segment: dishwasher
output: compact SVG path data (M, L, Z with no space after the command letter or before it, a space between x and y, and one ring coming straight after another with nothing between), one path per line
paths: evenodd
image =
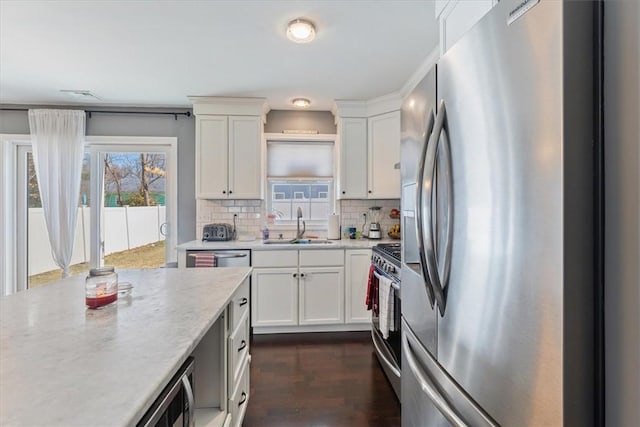
M206 254L210 254L215 256L217 267L235 267L244 266L249 267L251 264L251 250L228 250L224 249L217 250L209 249L205 250L199 249L197 250L186 250L186 267L189 268L195 267L196 259L195 255Z

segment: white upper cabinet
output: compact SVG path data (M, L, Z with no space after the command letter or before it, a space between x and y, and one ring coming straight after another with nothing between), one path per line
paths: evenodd
M338 193L338 198L351 199L366 199L368 194L367 155L367 118L342 118L338 124L341 144L340 155L340 175Z
M196 192L197 198L212 199L226 197L228 186L228 116L205 115L196 117L196 162L195 166L196 174Z
M435 6L436 16L440 22L440 49L442 55L450 48L488 12L499 0L436 0Z
M262 123L260 117L242 116L229 116L229 182L228 197L236 199L261 199L261 133Z
M261 154L265 103L264 99L245 98L192 97L196 119L196 197L200 199L262 199L262 183Z
M395 167L400 163L400 111L387 113L368 118L368 179L369 183L368 194L369 198L378 199L393 199L400 198L400 169Z
M392 96L372 101L336 101L336 110L340 147L340 161L337 198L346 199L400 199L400 170L396 168L400 160L400 113L399 108L401 101L399 97Z

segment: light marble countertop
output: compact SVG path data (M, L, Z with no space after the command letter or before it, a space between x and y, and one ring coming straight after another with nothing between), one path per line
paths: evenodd
M86 309L84 303L84 276L72 277L56 283L0 298L0 426L114 426L135 425L223 311L236 289L250 273L251 267L221 268L134 270L119 270L119 281L133 283L132 294L121 298L116 303L98 310Z
M348 239L334 240L327 244L265 244L260 238L252 241L245 241L235 240L231 241L211 242L195 240L181 244L177 246L178 250L192 250L235 249L268 250L299 249L307 250L322 249L364 249L371 248L380 243L400 243L400 240L383 239L379 240L359 239Z

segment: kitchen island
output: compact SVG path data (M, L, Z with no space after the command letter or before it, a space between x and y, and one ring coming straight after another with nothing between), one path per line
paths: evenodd
M132 294L119 298L116 303L98 310L86 309L84 303L84 276L71 277L49 285L0 298L0 425L19 425L112 426L136 425L170 380L214 325L229 323L217 321L232 308L230 303L242 286L247 288L251 267L208 269L168 269L119 271L119 281L133 283ZM224 332L219 334L223 345L226 336ZM227 401L220 403L223 411Z

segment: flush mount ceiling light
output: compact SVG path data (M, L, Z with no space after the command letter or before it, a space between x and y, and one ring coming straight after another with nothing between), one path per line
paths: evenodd
M292 41L298 43L307 43L312 41L315 37L315 32L316 34L314 23L305 19L299 18L288 23L287 29L287 37Z
M292 104L297 107L300 108L306 108L310 106L311 102L309 99L303 98L296 98L292 100Z

